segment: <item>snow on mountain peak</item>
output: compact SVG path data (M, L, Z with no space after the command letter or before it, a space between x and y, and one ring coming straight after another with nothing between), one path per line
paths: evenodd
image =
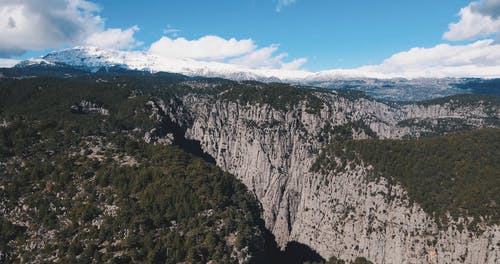
M125 51L99 48L88 46L83 46L52 52L41 58L24 61L18 64L17 67L27 67L35 65L66 65L89 71L95 72L103 68L121 67L125 69L153 72L165 72L176 73L190 76L217 77L234 80L253 80L267 82L282 82L299 85L309 85L327 88L343 89L347 87L365 92L369 95L378 98L389 100L412 100L427 99L464 92L464 90L456 87L456 83L462 83L465 79L457 78L441 78L433 79L430 75L425 78L414 78L406 79L399 76L391 76L361 68L355 69L342 69L314 72L295 70L271 69L253 69L240 65L210 61L203 61L186 58L169 58L157 55L147 51Z
M106 49L88 46L78 47L52 52L43 57L42 60L52 63L60 63L75 67L84 68L92 71L96 71L102 68L119 66L127 69L154 72L167 72L178 73L191 76L219 77L238 80L272 80L276 81L283 80L296 80L307 77L310 73L305 71L277 70L269 69L264 70L252 69L237 65L219 62L213 62L201 61L185 58L184 59L163 57L144 51L125 51ZM36 60L29 60L30 63L35 63Z
M442 78L438 71L434 74L424 74L411 71L407 74L386 73L385 71L378 71L375 66L352 69L338 69L315 72L300 70L270 69L255 69L240 65L214 61L206 61L187 58L170 58L158 55L148 51L129 51L106 49L89 46L81 46L52 52L41 58L25 61L18 64L19 67L36 64L63 64L92 71L96 71L102 68L121 67L127 69L154 72L166 72L177 73L189 76L218 77L235 80L254 80L268 82L285 82L295 84L316 85L330 88L331 83L343 80L378 79L389 79L406 78L410 79L427 78ZM461 77L454 74L450 74L450 77ZM465 75L464 77L476 77Z
M196 60L188 58L170 58L157 55L147 51L129 51L106 49L89 46L80 46L76 47L52 52L40 59L29 60L23 63L34 64L42 62L64 64L75 67L84 68L94 72L102 68L117 67L122 67L126 69L147 71L152 72L167 72L183 74L189 76L219 77L228 79L237 80L278 81L293 83L328 82L337 80L371 78L378 79L387 79L396 77L381 73L358 69L339 69L316 72L312 72L301 70L269 69L253 69L245 66L221 62Z

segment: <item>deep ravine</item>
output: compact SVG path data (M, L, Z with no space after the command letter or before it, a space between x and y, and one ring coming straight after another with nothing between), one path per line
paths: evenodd
M256 195L263 207L263 219L275 237L279 247L283 249L292 241L304 244L316 251L325 259L333 256L348 260L362 256L376 263L448 263L453 262L476 263L497 263L499 259L499 248L500 230L498 225L486 226L480 234L466 228L458 232L456 225L462 225L468 220L460 218L447 229L439 229L437 222L417 204L411 203L405 190L399 184L389 184L383 177L376 181L367 179L372 168L365 165L347 166L342 173L323 173L310 171L323 144L318 138L330 127L337 127L361 120L369 129L361 128L352 130L352 138L367 138L371 132L379 138L392 138L415 137L434 131L432 127L419 126L418 122L438 125L444 120L461 120L473 127L491 126L486 121L489 116L498 119L499 111L495 106L492 110L480 104L455 107L452 102L443 104L391 106L365 98L352 99L330 94L321 94L325 103L319 112L311 113L306 102L301 102L292 109L284 110L264 104L242 104L234 101L220 100L208 95L190 94L181 99L182 105L172 106L166 103L165 112L177 120L186 120L186 137L200 142L203 150L214 158L218 166L235 175ZM405 121L410 119L413 125L401 125Z

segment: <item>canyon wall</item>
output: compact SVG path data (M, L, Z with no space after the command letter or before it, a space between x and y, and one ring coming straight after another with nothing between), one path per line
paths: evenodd
M322 148L329 133L335 132L336 127L361 121L379 138L394 138L417 137L433 128L414 125L399 125L402 120L424 121L428 124L437 124L441 120L459 120L473 127L485 126L487 117L498 118L500 111L479 105L456 107L449 104L418 105L414 104L400 106L390 105L364 98L351 99L335 94L316 94L323 100L323 107L318 111L310 111L307 102L302 102L290 109L280 109L264 104L242 104L236 101L220 100L211 95L191 94L183 97L180 103L171 102L164 110L172 119L186 126L186 137L199 141L204 151L214 158L218 166L237 176L260 201L266 226L272 231L279 246L283 248L292 240L308 245L326 259L332 256L347 260L362 256L376 263L498 263L500 259L500 230L498 225L483 227L481 232L474 232L466 227L460 230L456 227L468 222L462 218L449 225L447 229L440 229L434 219L423 211L419 205L410 202L404 189L398 185L389 185L384 177L371 181L367 175L373 170L369 164L347 164L342 173L329 173L312 172L311 167ZM353 129L352 138L361 139L369 136L366 131Z

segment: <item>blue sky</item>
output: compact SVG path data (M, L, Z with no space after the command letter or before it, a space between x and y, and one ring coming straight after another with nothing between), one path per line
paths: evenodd
M112 0L1 0L0 5L0 63L41 56L49 51L80 45L86 45L125 50L141 50L168 57L177 56L198 60L236 64L251 68L317 71L335 69L359 69L393 74L403 68L409 73L417 75L438 71L446 75L460 75L473 76L477 73L486 72L491 75L500 70L500 43L498 35L500 31L500 0L425 0L415 1L385 0L371 1L309 0L167 0L134 1Z
M446 0L442 1L430 0L411 1L391 0L367 1L309 0L298 0L276 12L277 1L267 0L239 0L197 1L193 0L147 1L146 5L141 1L106 0L97 2L103 8L101 13L109 27L128 27L137 25L142 29L136 33L138 38L148 44L157 40L167 27L180 30L177 34L190 40L211 34L227 38L233 37L240 39L252 38L260 47L272 44L280 44L280 49L286 52L292 57L307 57L310 61L304 66L312 71L331 68L350 68L379 62L397 52L419 46L431 46L443 42L442 35L447 29L449 23L457 19L457 14L461 7L465 6L471 1L457 0Z

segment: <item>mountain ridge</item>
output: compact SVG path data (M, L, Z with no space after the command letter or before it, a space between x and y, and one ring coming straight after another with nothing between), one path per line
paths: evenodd
M219 62L206 62L189 59L170 59L151 54L145 51L122 51L83 46L51 52L40 58L22 61L9 70L16 72L27 68L31 73L36 67L50 69L69 67L68 74L78 71L89 72L108 71L109 69L129 71L139 71L153 73L166 72L180 74L192 77L198 77L221 78L239 81L251 80L265 82L280 82L304 86L314 86L332 89L350 89L363 91L374 98L391 101L412 101L428 99L462 93L469 93L482 92L500 94L500 88L498 79L454 78L406 78L395 76L374 75L367 72L351 70L335 70L316 72L312 72L296 70L252 69L241 66ZM494 87L487 90L481 89L480 82L493 83Z

